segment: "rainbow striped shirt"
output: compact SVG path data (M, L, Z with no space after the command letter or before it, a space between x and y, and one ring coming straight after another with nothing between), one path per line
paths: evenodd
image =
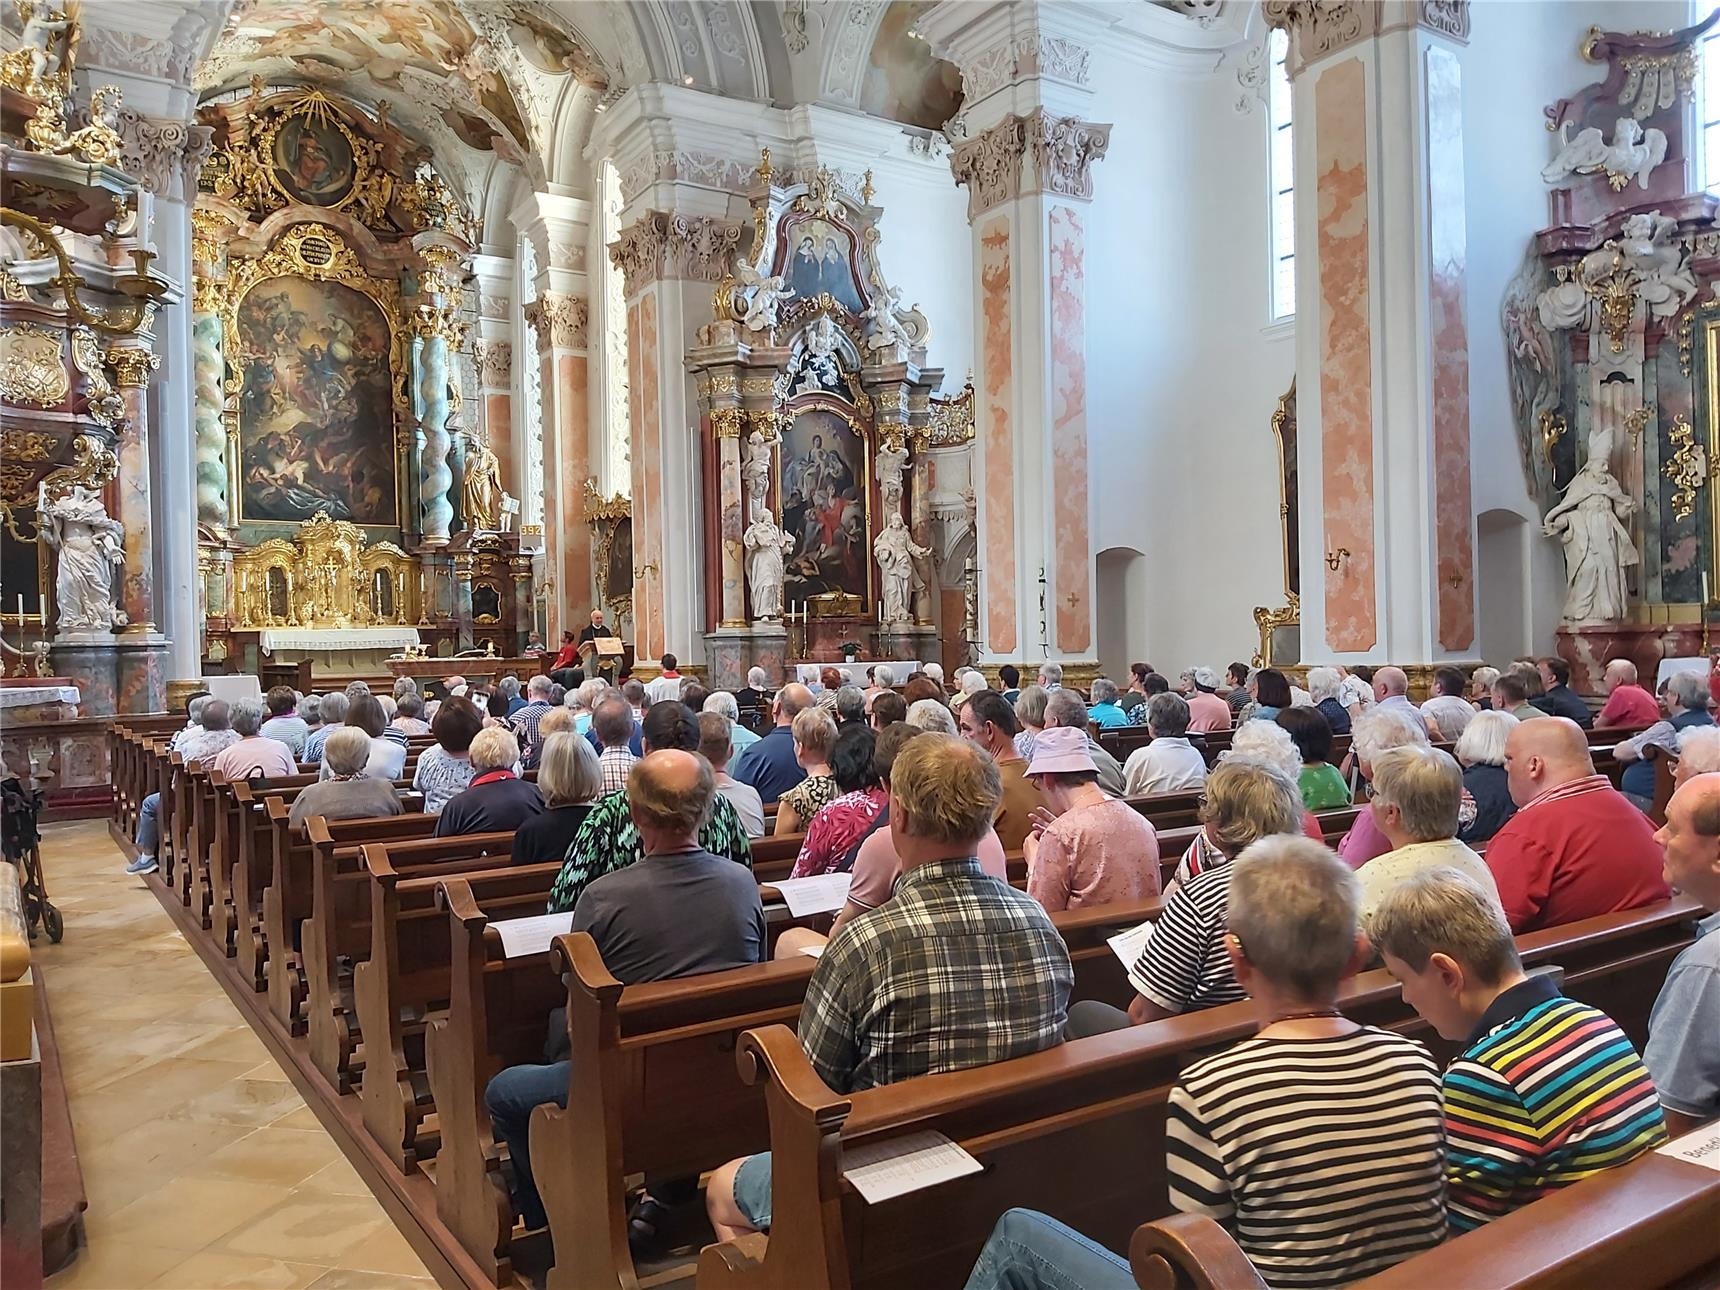
M1533 977L1503 993L1491 1006L1466 1049L1452 1063L1443 1077L1448 1223L1455 1233L1470 1230L1562 1187L1624 1163L1668 1139L1654 1084L1628 1038L1605 1013L1561 995L1549 977Z

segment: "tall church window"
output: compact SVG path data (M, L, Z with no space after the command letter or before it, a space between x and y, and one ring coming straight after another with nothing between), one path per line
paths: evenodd
M1276 322L1295 316L1295 255L1292 96L1288 68L1288 33L1278 27L1270 32L1268 51L1270 66L1268 86L1269 167L1270 205L1269 215L1271 283L1270 288L1271 319Z
M1696 100L1696 120L1699 142L1696 151L1697 176L1699 185L1709 192L1720 193L1720 27L1702 37L1699 46L1699 74L1700 92Z

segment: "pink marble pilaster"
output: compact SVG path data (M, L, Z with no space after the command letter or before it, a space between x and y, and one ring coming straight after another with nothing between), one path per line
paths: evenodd
M988 221L980 232L983 333L981 338L983 370L983 439L985 447L984 513L986 628L986 646L992 654L1008 656L1018 648L1016 620L1016 588L1018 579L1014 482L1012 267L1011 228L1009 218L1000 215Z
M583 610L579 604L568 599L569 593L562 578L559 557L561 538L561 496L564 484L546 469L544 480L544 571L552 587L547 599L545 633L545 641L559 641L561 632L568 626L582 627ZM546 344L540 348L540 388L547 393L556 390L557 362L555 352ZM544 409L545 424L539 431L546 439L556 432L552 400L546 399Z
M1321 71L1315 86L1316 184L1318 222L1321 460L1324 485L1323 529L1327 554L1349 552L1325 579L1326 644L1336 651L1366 651L1377 644L1373 483L1373 442L1367 141L1367 93L1362 61L1352 56Z
M489 445L498 457L500 477L506 490L511 493L520 491L515 481L520 477L516 472L516 457L512 430L511 397L507 391L484 390L481 399L483 423Z
M584 517L584 484L590 473L588 390L588 362L586 354L560 352L556 358L556 399L555 408L560 480L556 481L555 510L559 512L558 585L572 622L585 618L593 592L592 532Z
M119 428L117 447L118 473L112 485L114 500L113 516L124 526L124 549L119 601L127 616L130 633L154 632L153 551L147 396L147 383L132 383L124 379L127 365L122 367L118 391L125 405L125 421ZM141 368L146 378L148 366Z
M1466 234L1461 66L1448 49L1434 45L1426 50L1428 128L1430 293L1432 340L1435 519L1438 589L1438 639L1442 650L1467 651L1475 641L1474 549L1472 520L1469 364L1466 316Z
M1053 205L1048 214L1051 283L1053 431L1052 438L1054 530L1056 569L1056 649L1074 654L1087 651L1091 644L1091 571L1089 525L1088 439L1085 412L1084 278L1084 225L1076 208Z
M662 597L663 515L659 371L658 302L654 286L638 297L628 310L630 375L630 401L632 405L634 485L633 494L634 597L633 606L635 645L639 658L658 658L666 647Z
M732 434L718 439L721 507L720 520L722 589L721 593L720 620L723 625L741 625L748 621L744 581L744 526L739 444L739 439Z

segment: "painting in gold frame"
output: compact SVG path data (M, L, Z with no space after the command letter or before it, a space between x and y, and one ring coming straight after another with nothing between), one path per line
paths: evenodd
M778 448L781 524L793 542L785 561L784 598L794 603L829 592L847 593L869 603L872 571L869 454L867 441L852 411L835 400L819 399L788 407L789 417Z

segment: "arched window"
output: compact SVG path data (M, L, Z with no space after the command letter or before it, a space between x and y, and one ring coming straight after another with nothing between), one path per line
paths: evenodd
M1288 32L1281 27L1270 32L1268 51L1270 66L1268 85L1269 175L1270 314L1273 321L1288 320L1295 315L1295 250L1294 205L1295 197L1291 84L1287 68Z

